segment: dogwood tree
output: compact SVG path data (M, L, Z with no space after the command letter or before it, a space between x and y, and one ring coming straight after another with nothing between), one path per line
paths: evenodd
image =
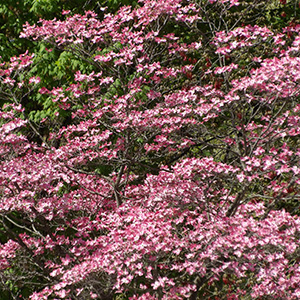
M80 16L63 10L64 20L42 20L37 24L25 24L21 37L45 44L45 51L64 51L66 58L75 57L80 63L72 69L67 81L56 78L57 86L47 85L39 76L39 59L27 52L2 63L0 72L2 101L0 139L0 211L1 215L0 278L4 297L43 299L297 299L300 295L299 210L300 158L299 133L300 26L293 22L283 28L248 23L247 9L257 10L257 2L242 4L235 0L195 1L167 1L142 0L136 7L124 6L115 14L107 13L100 17L89 10ZM41 111L38 118L31 118L30 101L51 103ZM272 7L274 1L265 2Z

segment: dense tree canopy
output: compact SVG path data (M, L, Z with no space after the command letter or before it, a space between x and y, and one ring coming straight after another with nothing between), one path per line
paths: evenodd
M53 19L42 19L37 22L31 16L24 25L20 37L28 49L3 58L0 69L0 156L0 299L192 299L300 299L300 219L299 215L300 155L300 26L298 22L299 7L297 1L177 0L141 0L131 6L123 0L104 3L77 0L89 7L84 13L61 0L62 14ZM35 1L41 5L46 1Z

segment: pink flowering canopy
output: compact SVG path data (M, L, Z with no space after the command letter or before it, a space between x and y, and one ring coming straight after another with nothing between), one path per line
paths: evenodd
M300 25L293 24L278 31L271 27L233 22L231 18L243 6L236 0L202 1L164 0L140 0L136 7L123 6L114 14L97 15L90 10L78 16L64 10L62 20L42 20L37 24L25 24L21 37L46 45L44 52L57 51L82 61L68 81L56 80L57 86L46 85L38 73L39 59L27 52L0 64L0 91L4 104L0 111L0 289L12 295L26 299L129 299L133 300L226 299L300 299L300 219L299 215L300 185ZM39 120L31 118L28 100L51 99L50 112Z

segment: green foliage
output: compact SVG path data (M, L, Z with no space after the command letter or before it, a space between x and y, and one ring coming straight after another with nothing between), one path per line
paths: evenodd
M123 5L136 5L136 1L132 2L128 0L111 0L107 1L103 0L98 1L78 0L69 1L65 0L61 1L57 0L24 0L20 1L14 0L6 0L0 2L0 52L3 59L7 60L11 57L25 52L27 50L31 53L40 51L36 48L36 44L24 39L20 39L19 35L25 23L34 24L40 19L51 19L55 18L59 19L63 18L61 14L62 10L71 10L72 14L78 13L80 14L88 10L92 10L102 15L101 7L108 6L108 11L113 12Z
M24 1L27 2L30 6L31 4L30 12L32 12L37 15L47 13L54 13L57 11L57 7L59 7L59 2L61 1L55 0L50 0L52 1L46 0L34 0L32 1Z
M133 7L135 7L137 5L137 1L125 0L108 0L107 2L107 6L112 10L116 10L122 6L125 5L129 5Z

